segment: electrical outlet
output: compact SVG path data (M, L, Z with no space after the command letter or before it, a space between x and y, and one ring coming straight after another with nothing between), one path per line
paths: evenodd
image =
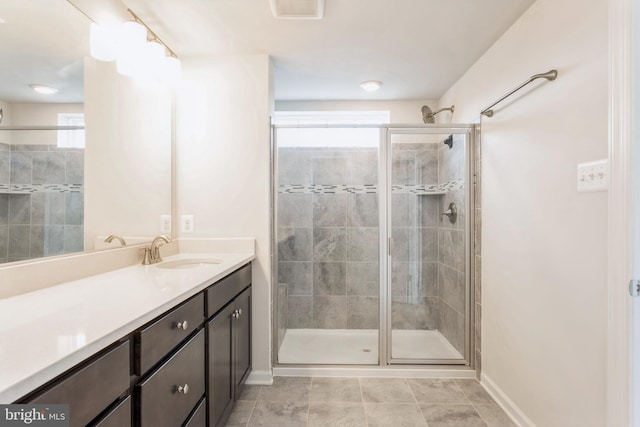
M160 218L160 232L163 233L170 233L172 228L171 221L171 215L161 215Z
M597 161L579 164L577 168L577 190L580 192L584 192L607 191L608 187L609 178L608 163L607 159Z
M193 233L194 229L194 216L192 215L181 215L181 231L184 233Z

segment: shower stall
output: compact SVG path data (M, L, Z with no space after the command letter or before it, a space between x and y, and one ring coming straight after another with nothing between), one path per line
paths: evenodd
M472 233L473 181L474 125L427 125L414 127L389 125L331 126L273 125L273 198L274 262L274 359L278 365L355 365L428 364L473 365Z

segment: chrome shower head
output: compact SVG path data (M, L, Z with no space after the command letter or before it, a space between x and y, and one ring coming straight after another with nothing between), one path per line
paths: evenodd
M450 111L453 115L454 109L454 104L450 107L446 108L442 108L434 112L433 113L429 106L425 105L421 108L423 121L426 124L431 124L435 123L435 115L439 114L441 112L446 111Z

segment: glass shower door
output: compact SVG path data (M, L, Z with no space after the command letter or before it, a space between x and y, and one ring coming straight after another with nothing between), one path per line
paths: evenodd
M388 349L390 363L414 364L419 363L467 363L469 345L470 294L468 239L465 233L467 227L469 199L466 193L468 186L468 143L470 136L468 129L389 129L388 178L389 201L387 225L390 242L388 265L388 310L389 314L388 327L391 333Z
M277 336L275 356L280 364L347 364L378 365L379 315L379 217L379 162L380 130L374 128L274 127L276 172L275 195L277 242Z

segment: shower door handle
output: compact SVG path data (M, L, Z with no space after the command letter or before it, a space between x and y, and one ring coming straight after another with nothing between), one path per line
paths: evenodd
M388 256L392 256L392 239L390 236L388 239Z

